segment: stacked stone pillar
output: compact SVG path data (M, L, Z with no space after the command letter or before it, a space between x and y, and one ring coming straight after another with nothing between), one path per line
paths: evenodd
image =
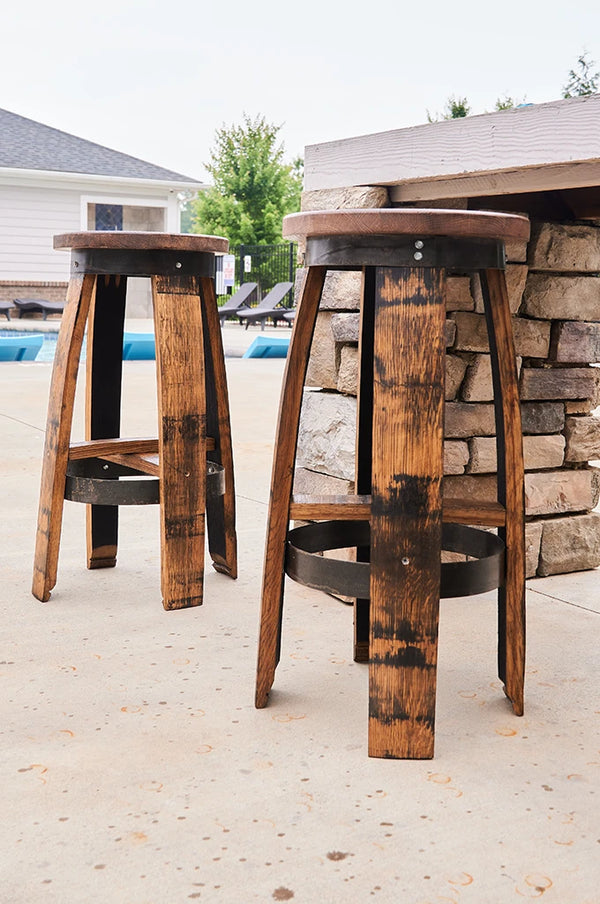
M595 411L600 402L600 353L600 226L592 223L554 223L533 221L530 245L507 247L507 278L519 368L524 440L528 577L570 572L600 566L600 514L595 511L600 493L600 420ZM313 342L307 385L303 406L295 485L297 493L354 493L354 467L360 287L360 273L329 272ZM448 278L444 495L485 500L494 499L496 462L490 357L478 279L457 273ZM304 193L303 210L390 206L385 188L359 188ZM462 201L421 205L467 207Z

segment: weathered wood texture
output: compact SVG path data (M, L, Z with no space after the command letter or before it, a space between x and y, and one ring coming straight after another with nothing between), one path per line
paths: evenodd
M362 274L362 302L360 311L359 338L357 357L360 364L357 379L358 388L357 401L357 418L355 434L355 486L357 494L370 494L372 486L373 408L374 386L374 337L376 300L377 296L376 271L372 268L366 268ZM354 601L354 644L353 657L356 662L369 662L370 654L371 610L370 600L356 597ZM370 561L370 548L359 547L356 551L357 561Z
M54 249L90 249L151 251L156 250L169 251L226 253L228 249L228 240L222 237L171 233L107 231L88 231L55 235L53 245Z
M198 280L155 276L153 280L153 295L158 391L160 481L161 487L161 587L165 609L176 609L201 604L203 592L206 464L205 437L206 433L204 361L200 351L204 346Z
M315 521L332 519L349 520L369 520L371 516L371 495L341 495L315 496L304 494L294 494L290 508L290 520ZM490 527L499 527L505 524L505 508L497 502L478 499L474 505L472 500L456 498L444 498L442 504L442 515L445 522L469 525L474 524Z
M357 185L392 185L391 197L394 202L446 198L459 198L592 185L597 185L600 159L600 135L596 126L600 115L600 94L431 124L309 146L305 150L305 187L307 191Z
M205 370L206 380L206 428L208 433L206 449L212 453L208 458L224 467L225 477L225 492L223 496L214 497L210 496L206 499L209 549L215 571L237 578L237 542L235 526L236 515L234 471L227 381L221 331L216 299L214 280L204 277L199 280L202 310Z
M38 515L32 592L35 597L45 602L50 598L50 592L56 583L66 474L77 374L82 343L89 310L95 288L95 278L91 276L77 276L70 280L56 349L50 390Z
M324 268L311 268L305 280L284 371L274 454L263 575L262 600L255 702L258 709L266 706L269 692L272 686L279 657L284 578L285 544L289 523L289 506L292 489L298 430L304 382L317 312L326 272Z
M284 218L283 229L284 237L366 236L370 235L450 236L458 238L493 239L527 241L530 229L528 219L514 214L505 214L432 209L407 209L398 210L385 209L375 210L314 211L291 214Z
M433 755L436 668L442 520L497 527L506 544L506 563L499 595L499 671L516 713L522 711L524 650L524 511L520 413L509 300L503 271L490 270L481 274L481 305L485 308L495 397L494 405L475 406L486 416L486 434L496 436L498 476L493 495L485 500L458 498L442 502L445 351L446 271L438 266L391 266L377 263L364 269L361 316L328 315L323 322L360 346L354 352L358 400L325 392L323 402L332 398L345 414L339 423L357 423L356 450L348 456L356 466L346 468L344 445L344 471L334 483L356 488L356 496L295 496L290 499L302 390L325 268L309 267L284 378L273 473L264 576L256 704L265 705L279 655L286 537L290 519L370 521L370 601L365 612L358 606L356 640L362 660L365 623L369 621L370 689L369 753L374 756L429 757ZM410 212L346 210L295 215L286 220L288 233L342 235L359 247L362 236L411 231L417 236L435 228L450 231L453 223L461 239L475 229L478 214L461 219L446 211ZM513 236L526 237L529 224L486 215L481 219L483 232L492 238L504 223ZM312 400L320 394L308 393L306 416L311 420ZM341 245L336 266L346 266Z
M142 454L158 452L158 438L150 438L123 439L114 437L71 443L69 447L69 459L76 460L91 458L97 458L108 457L112 454Z
M498 270L487 270L481 277L492 355L492 367L496 421L498 475L497 480L497 499L506 509L506 521L504 527L499 529L499 536L504 540L506 549L504 585L499 589L499 637L498 660L499 675L516 714L523 715L524 672L525 668L525 532L524 471L519 397L514 345L512 334L510 309L504 274Z
M219 238L118 232L58 235L55 246L84 249L127 250L131 261L139 251L152 275L157 361L159 438L125 439L119 438L123 331L127 280L117 268L122 259L115 254L109 275L75 274L71 279L54 363L40 501L33 592L39 598L47 601L56 578L67 463L98 457L159 478L161 529L161 582L164 608L173 609L202 604L205 512L209 521L209 547L215 568L235 578L237 569L233 464L223 349L212 278L181 273L176 252L227 250L227 241ZM116 560L118 503L104 498L105 504L88 505L88 565L92 568L113 566ZM78 364L85 326L89 319L85 442L69 443ZM206 493L207 451L224 472L225 494ZM207 400L212 436L207 437ZM86 497L101 502L101 494ZM168 275L157 275L165 269L166 255ZM202 270L212 269L200 261Z
M444 382L444 354L443 327L445 318L443 273L433 270L398 270L385 268L378 272L375 318L371 535L371 598L369 754L373 756L420 758L433 757L442 510L441 500Z

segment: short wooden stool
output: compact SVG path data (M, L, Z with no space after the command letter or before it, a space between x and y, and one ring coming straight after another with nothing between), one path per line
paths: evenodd
M284 235L305 237L307 272L291 342L283 384L273 468L264 571L256 698L256 707L265 707L280 653L284 575L313 587L358 599L355 620L357 659L370 659L369 755L382 757L425 758L433 756L439 597L468 595L499 588L499 673L516 714L522 714L525 646L524 490L521 425L516 366L504 272L504 241L528 239L529 221L514 215L439 210L391 209L301 213L284 218ZM355 496L291 496L301 403L313 331L326 271L359 269L363 272ZM446 271L480 274L488 330L494 385L498 461L497 502L485 504L468 500L442 499L445 347ZM356 547L357 562L337 561L320 555L327 549ZM441 549L464 553L474 560L441 564ZM316 522L289 531L289 520ZM498 535L475 527L498 528Z
M206 512L210 555L216 570L237 577L234 482L226 376L214 283L215 253L228 251L228 240L212 236L115 232L85 232L55 236L54 248L71 248L71 273L53 368L42 475L32 594L46 602L56 581L64 498L87 503L88 568L113 567L117 562L118 505L159 503L161 515L161 585L164 609L178 609L202 604ZM120 418L124 319L128 275L152 278L158 394L158 438L120 439ZM86 442L71 443L70 438L79 358L87 324Z

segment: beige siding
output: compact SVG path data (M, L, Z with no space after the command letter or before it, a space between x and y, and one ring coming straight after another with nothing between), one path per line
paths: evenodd
M0 185L0 280L22 279L41 280L62 280L68 278L69 261L68 254L54 252L52 244L53 234L80 229L80 192L71 190Z
M108 185L102 186L81 180L72 185L50 184L47 176L41 176L39 184L27 179L24 184L15 184L19 177L15 175L15 182L5 176L0 181L0 281L62 281L68 279L69 267L69 254L53 250L53 236L60 233L78 231L87 228L87 206L96 202L122 203L128 212L127 228L177 232L179 228L179 211L176 191L159 186ZM142 214L145 218L143 227L139 218Z

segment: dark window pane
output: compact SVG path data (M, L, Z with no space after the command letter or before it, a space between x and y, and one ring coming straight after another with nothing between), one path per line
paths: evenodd
M123 229L123 209L122 205L106 204L95 204L95 229L105 231L114 231Z

